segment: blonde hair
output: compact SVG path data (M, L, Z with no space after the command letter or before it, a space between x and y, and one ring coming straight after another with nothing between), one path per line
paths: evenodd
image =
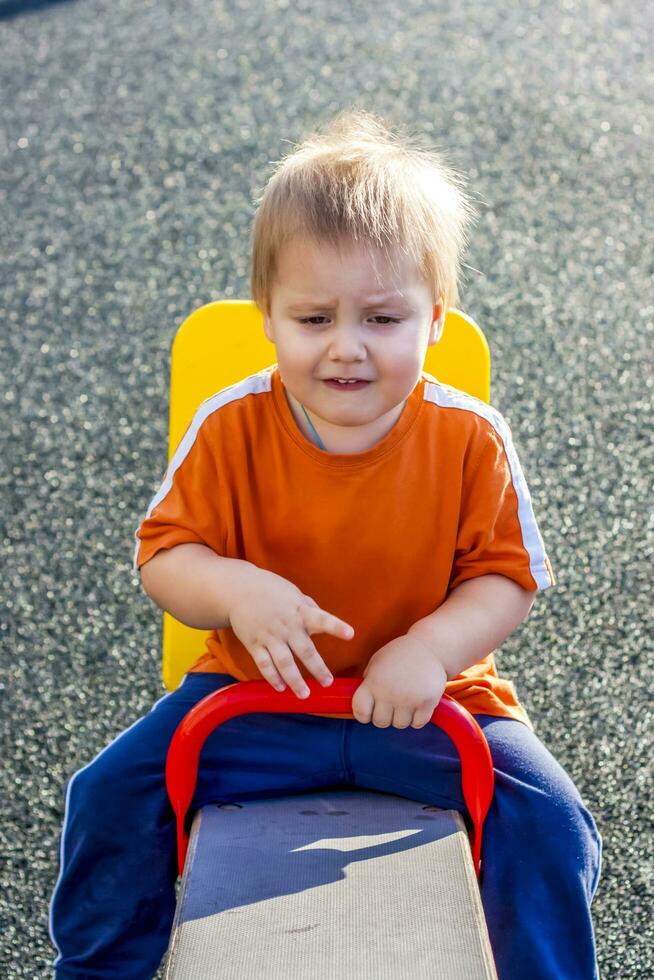
M399 247L432 286L435 300L443 293L446 308L458 305L462 255L468 242L468 229L477 214L471 200L462 189L463 177L448 166L437 151L420 147L412 137L391 132L380 117L363 109L344 110L278 162L258 199L252 234L251 295L259 310L270 313L270 298L280 251L288 240L298 235L319 243L326 242L338 248L355 242L380 248L391 261L393 249Z

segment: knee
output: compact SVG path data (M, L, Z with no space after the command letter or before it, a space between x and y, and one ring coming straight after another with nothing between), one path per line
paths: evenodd
M535 840L539 841L549 859L556 859L557 854L588 871L599 855L601 840L592 816L571 780L564 774L564 778L532 793L530 803L526 808L526 815L530 822L529 829Z
M513 787L508 804L506 794L499 789L499 819L504 822L503 835L510 834L509 839L527 855L529 862L539 866L546 877L573 878L583 881L589 898L595 894L600 871L602 842L593 817L581 798L573 783L566 777L541 787L522 786L517 793Z
M93 822L100 825L108 820L115 820L118 815L123 822L139 795L139 789L143 782L139 759L131 752L126 751L118 739L105 748L88 764L74 774L70 781L68 789L68 805L72 812L92 814Z
M94 826L103 821L103 817L113 817L113 802L116 797L115 787L112 795L108 775L103 759L99 756L71 776L67 791L67 810L69 819L82 819L86 825L88 815L92 814ZM123 784L118 775L119 785Z
M553 832L550 836L550 841L557 842L560 832L563 846L567 849L569 860L577 868L583 879L588 882L593 895L598 881L601 858L602 840L593 817L570 778L564 773L565 778L553 792L554 800Z
M530 862L537 862L544 868L578 874L587 882L590 895L594 894L600 872L602 842L594 819L568 774L533 734L518 733L523 737L519 748L514 744L506 752L501 745L491 746L495 769L495 796L491 810L493 827L509 845L524 851Z

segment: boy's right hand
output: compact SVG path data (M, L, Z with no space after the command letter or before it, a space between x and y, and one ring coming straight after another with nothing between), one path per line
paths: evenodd
M331 685L333 677L310 638L313 633L325 632L346 640L354 636L354 629L342 620L320 608L314 600L304 594L291 582L276 573L251 565L239 583L238 592L229 609L230 626L255 661L262 675L277 690L284 690L287 683L299 698L306 698L310 693L294 659L298 658L323 686Z

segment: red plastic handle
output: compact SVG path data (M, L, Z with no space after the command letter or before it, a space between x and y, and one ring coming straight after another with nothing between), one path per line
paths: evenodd
M179 723L170 744L166 761L166 787L171 804L176 815L179 875L183 874L189 838L185 831L185 818L196 788L200 752L209 734L222 723L241 714L257 712L298 713L309 714L322 713L347 715L352 718L352 699L363 678L335 678L327 689L316 680L305 678L311 695L300 700L290 688L279 693L265 680L239 682L211 693L196 704ZM469 712L451 697L444 695L434 712L430 721L445 731L455 744L461 760L463 797L472 821L471 845L474 868L479 877L480 867L483 823L493 796L494 776L491 754L482 730Z

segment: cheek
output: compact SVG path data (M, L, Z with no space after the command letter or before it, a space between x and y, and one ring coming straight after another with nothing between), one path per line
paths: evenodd
M321 353L318 346L308 341L301 341L294 339L287 344L286 351L286 356L299 366L304 367L313 363L319 357Z
M378 358L389 372L398 376L406 375L421 369L424 359L421 354L410 346L400 343L389 345L382 352L378 352Z
M312 373L314 368L315 360L308 356L306 350L296 350L292 345L282 349L277 348L277 360L287 376L292 379L297 384L303 384Z

